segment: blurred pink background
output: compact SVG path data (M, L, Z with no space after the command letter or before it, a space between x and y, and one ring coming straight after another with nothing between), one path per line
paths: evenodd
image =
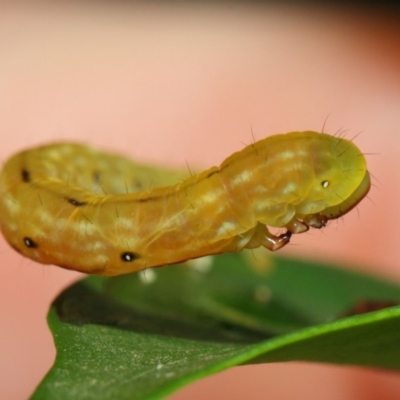
M136 159L185 167L187 161L189 165L207 167L221 162L227 155L252 141L251 129L257 139L273 134L295 130L321 130L326 117L325 132L335 133L340 128L348 129L349 139L362 131L354 141L366 153L370 170L376 178L368 200L364 200L356 211L323 230L298 236L279 254L307 256L341 263L400 282L400 265L398 256L400 164L400 29L395 20L383 15L322 8L316 9L228 5L215 6L174 4L170 6L117 4L113 6L28 4L4 3L0 4L0 156L2 161L20 149L48 141L77 140L124 153ZM38 265L19 256L0 238L0 399L27 399L52 364L55 354L52 338L46 324L46 316L50 303L61 290L82 275L54 267ZM303 363L288 363L239 367L195 383L172 396L174 400L191 398L272 399L398 399L400 394L400 375L390 372Z

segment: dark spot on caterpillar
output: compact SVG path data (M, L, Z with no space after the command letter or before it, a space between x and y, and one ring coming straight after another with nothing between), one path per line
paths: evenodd
M83 206L87 204L87 202L81 202L77 200L72 198L68 198L67 201L71 204L77 207Z
M121 260L125 262L131 262L139 258L140 258L139 254L132 252L123 252L121 255Z
M101 173L98 171L94 171L93 174L93 181L98 184L101 184Z
M329 181L325 180L321 182L321 186L324 188L327 188L329 185Z
M38 244L32 240L32 239L28 237L24 237L23 240L26 247L31 248L37 248L38 246Z
M23 182L29 183L31 181L30 172L28 170L24 169L21 172L21 174Z

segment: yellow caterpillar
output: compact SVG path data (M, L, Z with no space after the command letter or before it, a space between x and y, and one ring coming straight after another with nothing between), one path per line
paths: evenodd
M338 218L356 206L369 191L370 179L364 156L351 141L325 134L308 131L275 135L259 141L228 157L221 165L177 183L177 175L159 172L155 169L141 167L121 157L110 155L79 144L58 144L43 146L16 154L6 162L0 175L0 228L8 243L21 254L41 263L50 264L91 274L117 275L184 261L202 256L264 246L270 250L280 249L289 242L292 234L306 232L310 227L323 228L328 220ZM286 232L278 236L271 234L267 226L286 228ZM146 179L158 187L151 189L142 186Z

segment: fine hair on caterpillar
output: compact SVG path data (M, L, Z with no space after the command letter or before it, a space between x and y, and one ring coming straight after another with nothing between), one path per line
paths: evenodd
M231 155L219 165L179 182L179 174L136 164L122 157L102 152L86 146L70 143L51 144L23 151L11 157L5 164L0 174L0 228L7 242L22 255L44 264L51 264L91 274L117 275L180 262L208 255L252 249L262 246L274 252L289 243L292 235L305 232L311 227L321 229L329 220L338 218L350 211L365 197L370 188L370 177L364 156L351 140L322 133L307 131L274 135L258 141ZM267 227L285 228L284 234L274 235Z

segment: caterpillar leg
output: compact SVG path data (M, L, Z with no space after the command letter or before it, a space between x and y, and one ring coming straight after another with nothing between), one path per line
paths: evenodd
M290 221L285 226L289 232L296 234L305 232L309 230L309 224L306 223L296 218L294 218Z
M258 248L258 247L262 246L266 248L271 251L275 251L285 246L290 240L292 232L288 231L280 235L274 235L269 231L267 226L260 223L258 223L257 226L247 233L250 237L250 239L244 247L248 249Z
M266 248L271 251L275 251L280 249L286 245L290 240L292 233L293 232L288 231L280 235L274 235L269 232L267 228L266 227L266 231L264 239L262 243L262 245Z
M302 233L308 231L310 227L320 229L326 226L328 219L324 215L318 214L313 214L305 216L302 220L297 218L293 218L289 223L284 226L292 233L297 234Z
M305 224L314 228L320 229L326 226L328 219L327 217L321 214L310 214L312 215L307 215L303 220Z
M275 251L285 246L290 240L292 232L288 231L280 235L275 235L271 233L266 225L258 223L255 227L244 233L233 237L227 242L221 245L216 244L217 249L213 249L214 254L217 254L225 252L237 252L243 250L244 248L249 249L254 249L262 246L271 251Z

